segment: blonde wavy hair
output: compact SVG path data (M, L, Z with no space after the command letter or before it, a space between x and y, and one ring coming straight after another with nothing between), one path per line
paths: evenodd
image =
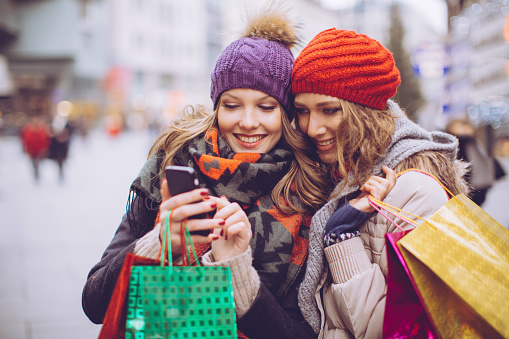
M371 176L375 160L382 155L390 144L396 127L395 121L397 117L392 115L388 105L382 110L372 108L341 99L339 99L343 110L343 116L336 133L337 147L337 169L342 177L346 178L350 171L354 176L354 183L361 185ZM468 185L463 178L467 170L467 163L457 160L453 161L447 156L440 152L434 151L421 151L402 161L394 169L397 173L412 168L417 168L433 174L445 185L449 188L454 195L461 193L467 194L469 190Z
M283 141L287 144L295 156L290 169L276 185L272 192L272 200L281 211L287 214L302 213L308 211L317 211L327 200L325 182L320 174L320 165L311 159L308 153L312 153L314 151L304 134L293 127L281 105L280 105L283 129L282 134ZM174 164L174 159L188 141L214 128L218 128L218 107L212 114L202 105L186 106L181 114L172 121L164 133L157 138L149 152L149 157L164 150L164 157L159 174L163 175L165 167ZM291 191L295 192L302 203L302 207L294 204L291 198Z

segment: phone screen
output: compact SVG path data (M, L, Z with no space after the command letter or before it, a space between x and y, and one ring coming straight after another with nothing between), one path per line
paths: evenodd
M173 196L193 190L199 187L199 182L195 172L193 168L182 166L167 166L165 170L166 178L168 183L168 187L171 195Z
M168 183L168 187L171 195L173 196L193 190L199 187L199 181L193 168L184 166L167 166L165 169L165 175ZM215 214L211 212L208 214L201 214L190 217L192 219L206 219L211 217ZM194 231L190 233L199 235L206 236L210 233L210 230L203 230L199 231Z

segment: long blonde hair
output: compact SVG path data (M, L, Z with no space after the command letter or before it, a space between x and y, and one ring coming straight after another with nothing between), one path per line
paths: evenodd
M352 172L354 176L354 182L361 186L371 176L375 160L382 155L390 144L396 127L395 118L387 105L385 109L380 110L340 99L343 110L343 118L336 133L337 147L338 170L343 178L347 177L348 172ZM453 160L443 153L435 151L421 151L405 159L394 168L397 173L412 168L418 168L433 174L455 195L461 193L468 194L470 188L463 178L467 170L467 164L459 160Z
M353 173L355 182L360 185L364 183L371 175L375 159L381 156L390 144L393 135L395 131L396 124L388 106L382 110L372 108L341 99L339 99L343 110L343 116L336 133L338 170L341 177L346 178L349 172Z
M272 192L272 198L277 207L284 213L291 214L318 210L327 200L324 180L320 174L320 165L311 159L307 153L312 153L313 149L302 132L298 131L293 127L281 105L280 105L283 129L282 134L283 140L295 155L288 173L277 183ZM150 157L164 150L164 157L159 174L163 175L166 166L174 164L174 159L183 148L186 142L215 127L218 128L218 107L212 114L203 106L199 105L195 107L187 105L183 112L172 121L164 133L157 138L149 152ZM296 193L303 206L296 206L291 199L291 190Z

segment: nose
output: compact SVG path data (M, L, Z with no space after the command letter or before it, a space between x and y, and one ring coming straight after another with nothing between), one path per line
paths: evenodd
M320 136L325 134L327 130L327 123L326 119L321 118L321 116L312 112L311 112L309 116L307 132L307 134L309 137L314 139L320 137Z
M247 106L243 108L243 109L241 118L239 122L240 127L241 127L247 130L254 129L256 129L259 125L259 120L257 116L256 111L253 107Z

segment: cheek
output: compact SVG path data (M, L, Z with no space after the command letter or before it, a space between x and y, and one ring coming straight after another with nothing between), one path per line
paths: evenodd
M218 116L217 118L219 131L225 133L223 132L227 131L231 129L231 122L228 121L232 119L227 119L224 113L218 112Z
M297 117L297 122L299 127L301 131L307 134L307 132L309 121L307 117Z

